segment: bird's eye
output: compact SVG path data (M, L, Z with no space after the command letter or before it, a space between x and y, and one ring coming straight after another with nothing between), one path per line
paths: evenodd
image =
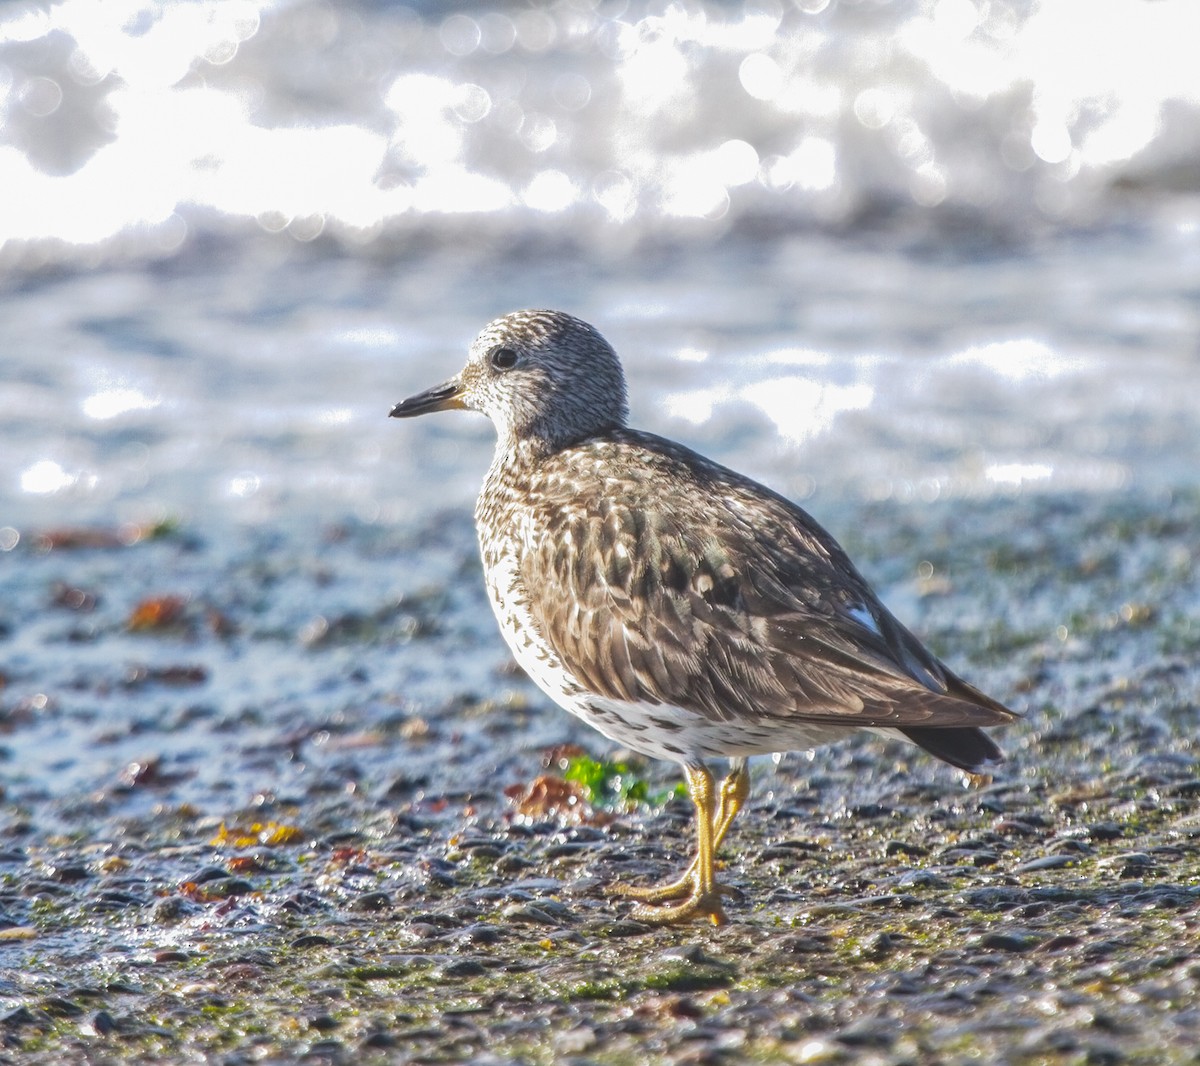
M518 356L515 350L507 347L499 347L491 352L490 357L491 365L498 370L508 370L515 366L518 360Z

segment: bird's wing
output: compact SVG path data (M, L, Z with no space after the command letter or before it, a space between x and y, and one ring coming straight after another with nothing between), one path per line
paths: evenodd
M669 704L719 721L742 716L853 726L946 727L1001 724L1015 715L957 678L885 610L834 540L794 504L717 465L680 462L680 449L649 437L658 447L626 456L622 480L590 495L580 492L589 479L557 475L543 479L521 568L534 620L565 666L592 691L617 700Z

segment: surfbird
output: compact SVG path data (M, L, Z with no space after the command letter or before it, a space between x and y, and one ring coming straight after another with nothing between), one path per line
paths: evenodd
M564 312L529 309L495 319L477 336L460 374L393 407L391 417L407 417L449 409L470 409L490 416L499 439L474 512L488 591L502 634L520 665L549 697L607 737L639 753L680 763L696 813L697 846L694 860L680 878L656 888L614 887L614 893L635 899L634 917L661 924L699 918L724 923L723 897L731 893L714 875L714 856L749 794L748 756L812 748L861 729L905 739L964 771L983 772L1003 755L980 727L1003 725L1018 716L953 673L885 608L834 538L801 508L775 492L675 442L627 427L626 383L617 354L594 327ZM705 761L728 757L731 769L719 788Z

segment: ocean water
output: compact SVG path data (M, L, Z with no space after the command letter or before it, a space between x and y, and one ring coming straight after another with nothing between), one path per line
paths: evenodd
M1200 482L1200 95L1194 56L1200 21L1196 0L798 0L488 4L73 1L0 7L0 687L0 702L21 726L5 743L20 776L65 790L111 780L127 761L158 750L219 778L233 708L255 703L267 738L333 712L377 722L387 706L432 707L457 686L487 692L504 651L482 604L466 517L491 452L491 427L474 414L389 422L392 404L458 370L470 339L491 316L521 307L558 306L594 322L625 358L634 424L676 437L802 501L841 535L877 500L911 507L1030 494L1167 494ZM388 610L429 583L444 588L462 578L465 591L444 606L450 630L423 647L387 628L370 650L313 651L320 625ZM160 521L177 522L184 545L125 557L37 551L44 532ZM146 721L183 723L190 696L129 683L126 667L175 665L200 662L203 729L143 735ZM140 596L186 594L194 627L162 644L128 634L126 620ZM101 591L99 612L78 629L52 601L62 581ZM197 613L206 601L246 615L242 641L206 635ZM528 749L561 737L561 715L529 734ZM331 549L331 532L348 523L358 548ZM371 536L403 538L374 557Z
M560 3L548 6L89 2L5 5L0 34L0 525L139 519L165 514L261 522L293 510L341 511L377 522L470 495L489 449L489 429L469 417L401 428L383 419L392 402L453 372L474 332L492 315L521 306L561 306L594 321L626 357L637 422L702 445L801 496L836 490L869 497L1086 490L1195 481L1200 282L1200 90L1190 46L1200 35L1200 9L1189 0L673 3Z

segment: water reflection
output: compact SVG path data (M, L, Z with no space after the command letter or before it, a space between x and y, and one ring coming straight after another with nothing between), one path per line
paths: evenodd
M919 4L703 3L466 7L448 15L393 6L233 0L162 4L69 0L53 5L7 4L0 13L0 186L0 246L10 258L28 241L96 244L131 235L156 253L179 246L208 225L198 208L307 241L321 233L355 240L441 213L476 213L520 225L523 212L571 212L576 225L654 230L668 219L729 226L768 210L781 219L828 223L881 204L987 212L990 222L1025 227L1031 210L1051 219L1095 218L1116 186L1166 192L1195 151L1200 97L1190 46L1200 35L1200 8L1190 0L1068 2L1022 7L979 0L927 0ZM1080 24L1089 27L1089 45L1079 47Z
M77 480L77 476L68 473L57 461L48 458L36 461L20 473L19 483L21 491L33 495L51 495L73 486Z
M108 420L133 411L153 409L161 403L161 398L148 395L136 388L118 386L102 389L88 396L81 402L81 410L85 416L100 421Z
M430 5L70 0L0 6L0 278L8 288L0 324L1 521L21 512L53 517L61 504L139 508L149 494L178 510L271 514L290 491L315 506L391 520L474 491L491 442L484 424L448 419L401 445L383 418L390 403L454 368L473 332L496 312L554 302L596 322L627 357L640 424L682 435L795 494L816 484L921 501L961 493L1112 487L1134 477L1175 482L1195 471L1194 363L1199 87L1191 51L1200 29L1195 0L1011 5L992 0L681 2Z

